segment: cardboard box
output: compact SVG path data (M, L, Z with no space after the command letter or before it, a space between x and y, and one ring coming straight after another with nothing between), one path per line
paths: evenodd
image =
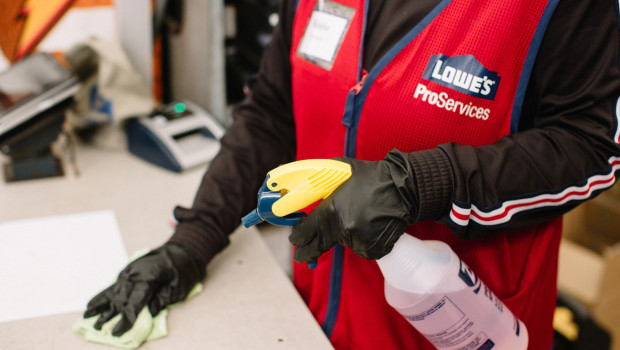
M614 196L612 197L620 198L620 181L618 181L613 187L606 192L609 196Z
M620 241L620 197L616 197L610 191L602 194L598 197L588 202L583 206L585 223L585 227L592 233L590 236L590 248L600 253L602 253L606 248L614 245Z
M583 204L566 215L564 219L564 234L560 249L558 283L558 288L576 298L589 309L592 317L599 325L607 330L612 335L612 350L620 350L620 224L620 197L616 197L614 193L604 193L598 197Z

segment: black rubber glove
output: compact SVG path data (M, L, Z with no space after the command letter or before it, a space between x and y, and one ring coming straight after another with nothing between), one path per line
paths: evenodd
M113 317L120 313L122 317L113 330L113 335L120 336L132 327L144 306L148 305L150 313L155 316L167 305L184 300L195 284L204 278L206 272L202 265L182 246L168 243L156 249L128 264L120 273L116 282L93 298L89 302L83 317L90 317L100 314L94 326L98 330Z
M298 262L313 263L336 243L349 247L357 254L368 259L378 259L390 252L394 244L404 232L407 226L415 222L418 214L418 196L414 172L406 153L393 150L381 161L365 161L348 158L335 158L350 163L352 170L352 176L314 209L308 216L301 219L293 228L289 241L297 247L293 258Z

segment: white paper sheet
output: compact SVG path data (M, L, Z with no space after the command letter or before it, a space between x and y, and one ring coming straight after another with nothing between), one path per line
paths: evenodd
M112 211L98 211L76 214L41 218L0 223L0 322L85 310L87 301L111 283L128 261L119 226Z

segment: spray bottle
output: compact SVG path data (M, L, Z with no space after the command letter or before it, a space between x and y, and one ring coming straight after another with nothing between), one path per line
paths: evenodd
M392 251L377 262L385 280L385 299L439 350L487 350L491 349L520 350L527 348L528 336L526 327L460 259L447 244L437 241L422 241L405 233L396 243ZM248 227L264 221L277 225L293 225L306 214L298 211L320 199L326 197L351 176L350 164L332 160L321 159L292 162L281 166L269 172L258 194L258 207L242 219L244 226Z
M407 234L403 234L390 253L376 261L385 279L385 294L387 302L403 316L438 349L446 350L485 349L520 350L526 349L528 344L528 332L523 322L516 318L511 312L453 251L447 244L439 241L423 241Z

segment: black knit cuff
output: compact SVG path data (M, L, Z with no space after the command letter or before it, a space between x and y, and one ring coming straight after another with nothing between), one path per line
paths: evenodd
M454 184L454 174L449 160L446 154L440 148L421 151L407 154L415 172L419 198L419 206L418 222L429 220L436 220L447 213L450 209Z
M191 252L197 258L204 268L214 256L225 248L230 243L227 235L221 235L215 232L205 230L195 226L190 222L180 222L176 229L175 233L171 237L168 242L181 245Z

